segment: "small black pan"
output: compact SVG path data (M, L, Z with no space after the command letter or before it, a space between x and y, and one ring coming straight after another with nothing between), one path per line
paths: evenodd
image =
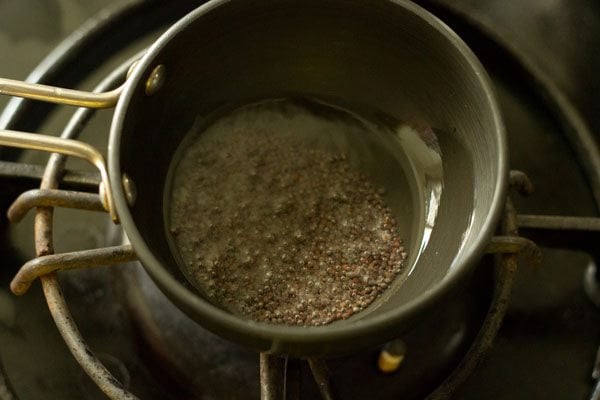
M38 87L0 79L0 93L91 107L108 107L117 102L110 133L107 169L100 154L81 144L16 132L1 132L0 144L58 152L85 157L98 166L104 177L102 195L106 209L121 223L140 261L163 292L195 321L219 335L261 351L306 356L343 352L378 344L402 333L420 316L432 311L453 288L457 290L483 253L499 219L505 199L508 173L506 140L501 116L487 75L473 53L445 24L413 3L403 0L212 0L189 14L160 37L138 63L121 89L101 95ZM362 311L350 319L318 327L295 327L255 322L227 312L206 299L187 282L169 245L167 225L168 174L178 147L198 119L224 107L289 95L328 98L376 109L399 120L426 124L436 129L443 161L443 190L436 223L426 248L411 260L410 273L403 276L388 290L376 309ZM419 240L409 232L404 235L412 249ZM400 214L397 220L409 220L410 206Z

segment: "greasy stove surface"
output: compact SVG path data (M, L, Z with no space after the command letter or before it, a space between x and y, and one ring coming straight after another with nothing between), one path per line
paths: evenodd
M592 390L591 372L596 350L600 342L600 312L589 303L583 292L582 275L589 262L587 255L569 251L544 249L544 264L538 269L521 267L508 313L492 351L457 397L463 399L585 399ZM594 1L575 0L487 1L460 0L454 6L494 28L526 52L576 104L593 130L600 133L600 74L600 5ZM32 255L31 218L14 227L2 226L1 242L0 335L0 357L19 399L56 398L103 398L72 358L54 326L37 283L25 297L15 299L6 288L18 265ZM536 185L536 193L528 199L516 199L519 212L528 213L594 216L598 213L583 173L551 115L504 68L503 61L481 53L484 62L494 79L508 128L512 167L527 172ZM142 398L182 398L177 377L165 373L156 363L156 358L145 344L136 340L138 334L125 306L112 300L119 296L121 282L108 269L63 273L65 294L85 338L113 373ZM3 0L0 5L0 75L20 80L72 30L107 3L99 0ZM106 216L88 213L60 211L55 216L57 252L105 245ZM213 361L207 376L228 376L252 392L246 398L257 398L258 361L258 355L241 349L233 350L250 369L240 379L226 355ZM157 33L151 33L97 68L81 86L89 88L127 57L148 44ZM82 137L103 149L110 111L102 111L94 117ZM64 107L53 113L43 126L42 132L58 133L73 111ZM379 377L377 382L389 384L412 368L408 361L395 376ZM21 158L30 162L44 163L45 156L26 154ZM357 392L364 398L369 388L361 387ZM421 352L422 348L408 348L409 355ZM0 198L3 207L11 199ZM307 381L307 393L315 393ZM220 346L227 346L217 339L211 339ZM0 108L7 102L0 98ZM404 392L399 387L396 397ZM344 393L353 393L346 387Z

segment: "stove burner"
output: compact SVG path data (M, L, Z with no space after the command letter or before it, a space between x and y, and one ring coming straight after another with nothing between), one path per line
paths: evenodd
M93 326L102 326L102 321L118 320L123 325L118 328L134 338L140 334L144 344L138 343L137 348L150 371L140 368L139 361L125 362L109 353L119 350L107 345L110 352L100 357L125 384L130 378L132 391L150 397L168 398L194 394L217 398L228 390L236 391L241 396L254 396L258 390L257 378L258 362L257 357L189 324L183 315L161 296L139 267L130 266L126 269L119 268L112 272L82 271L65 274L65 290L67 297L79 297L77 302L70 302L79 315L90 314L85 308L98 308L100 304L110 304L119 311L120 298L124 294L135 323L134 327L129 325L123 311L106 312L97 320L90 318ZM367 398L377 394L397 397L400 391L409 398L421 398L431 391L452 369L468 348L485 314L494 278L488 265L483 264L473 279L473 290L467 291L473 298L457 296L456 303L429 322L402 336L406 349L406 355L397 373L387 376L379 374L374 368L379 350L328 360L331 380L325 374L323 363L312 359L309 365L298 364L295 360L280 361L269 357L261 357L261 374L267 378L262 382L264 398L276 398L280 371L287 371L289 393L297 393L300 386L304 395L316 397L319 389L327 396L333 390L338 391L342 398ZM585 149L585 128L576 123L569 125L578 114L563 101L555 101L557 93L543 86L544 81L536 78L537 90L543 94L550 95L549 110L559 115L565 131L570 133L598 198L597 177L599 169L594 170L595 160L592 149ZM497 326L490 330L494 334L478 338L477 343L483 346L475 357L468 358L431 398L443 398L457 389L455 382L462 383L490 346ZM593 219L573 218L562 222L563 229L570 222L575 231L584 223L590 223L592 227L586 235L577 238L577 249L589 241L592 247L598 243ZM20 117L31 122L27 112L32 103L14 101L3 118L16 126ZM515 272L515 265L498 271L511 274L495 281L505 283L502 300L505 306ZM488 49L499 47L504 50L492 57L505 57L514 62L513 55L505 53L506 49L501 38L491 35L494 41L484 40ZM471 27L465 15L466 29L475 29L474 42L483 40L482 34L490 36L491 31L479 26ZM139 375L153 378L160 376L160 383L149 384L146 390L141 390ZM520 113L506 100L508 127ZM356 380L354 373L361 378L368 376L372 385L351 385L338 383ZM551 219L540 220L530 215L528 233L534 232L541 222L550 223ZM411 359L414 349L431 349L426 358ZM538 77L536 69L528 69L519 64L518 56L515 63L523 69L519 73ZM511 97L501 77L497 82L501 96ZM530 147L516 145L516 160L528 159L520 154ZM587 288L597 287L592 279L594 266L588 269ZM235 387L229 379L242 380L247 386ZM0 390L5 389L9 399L11 388L4 382L0 382ZM205 381L194 380L195 371L202 371ZM131 7L118 16L134 14L135 7ZM565 230L560 237L573 237L573 231ZM70 129L77 132L84 127L73 123ZM95 396L97 392L81 389L86 396ZM526 204L517 200L518 207L529 211ZM311 374L318 380L319 388L308 378ZM244 378L227 375L239 370ZM185 334L195 339L188 342L181 339ZM144 14L149 8L140 5L138 11ZM205 349L194 347L195 343L206 345ZM107 383L121 390L110 378ZM169 388L170 394L160 389L161 385ZM206 364L198 363L200 357L205 357ZM433 338L426 334L431 331L437 331ZM491 321L499 326L501 317ZM523 227L524 219L520 215L519 226ZM79 346L79 351L88 352L87 348ZM92 330L88 329L84 336L89 337ZM72 341L76 336L72 336L70 346L78 346ZM423 366L417 369L417 362L424 362ZM165 370L174 372L169 376L165 376ZM597 399L599 394L597 389L592 397ZM214 385L205 385L213 380L218 383ZM181 388L179 392L170 391L175 387ZM211 353L202 355L209 348ZM498 310L491 309L492 316ZM132 355L122 351L118 354ZM89 381L82 386L89 387ZM519 142L522 138L512 139Z

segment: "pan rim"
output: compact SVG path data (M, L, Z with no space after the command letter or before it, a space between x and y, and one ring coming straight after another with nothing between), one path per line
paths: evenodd
M447 275L422 294L399 307L371 317L367 320L357 320L354 324L311 327L283 326L251 321L233 315L203 300L176 280L153 254L134 222L121 184L120 145L123 126L128 107L145 72L151 68L155 58L168 43L190 24L213 9L233 0L212 0L196 9L178 21L153 44L134 70L117 105L111 127L108 151L109 174L115 203L122 225L144 268L163 292L197 322L221 335L246 344L264 342L267 347L260 350L276 353L293 351L296 346L306 349L309 344L324 350L328 343L349 342L358 337L365 338L376 332L389 331L432 305L467 276L481 256L497 225L505 202L508 183L508 149L504 125L491 82L484 68L473 52L456 33L434 15L408 0L384 0L402 7L415 15L443 35L454 49L467 63L477 80L494 124L494 135L499 155L495 161L498 177L494 187L488 214L468 247L461 250L462 256L454 261ZM302 355L308 355L311 351L302 351Z

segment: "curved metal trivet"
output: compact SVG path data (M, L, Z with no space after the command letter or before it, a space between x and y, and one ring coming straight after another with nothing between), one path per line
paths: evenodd
M58 86L75 87L89 72L75 67L83 61L91 65L97 65L138 38L163 26L168 22L176 20L199 5L201 1L188 0L175 2L129 0L106 9L76 30L45 58L27 78L28 82L39 82ZM72 319L54 273L42 279L44 293L56 324L74 356L92 378L110 398L136 398L123 389L85 345ZM52 105L13 97L0 115L0 128L5 129L17 129L37 132L37 121L42 121L54 109ZM52 208L38 208L35 220L36 252L38 256L52 254ZM43 187L56 187L64 165L65 157L52 155L43 176ZM76 137L92 114L83 109L78 111L79 121L66 127L62 137ZM4 373L0 370L0 398L9 400L18 399ZM97 182L85 175L75 176L74 183L79 186L97 187ZM107 82L98 88L114 87L126 72L126 66L112 78L115 82ZM3 172L7 169L21 176L25 165L12 166L3 161ZM15 159L18 153L9 149L2 149L3 159ZM37 169L28 169L29 179L41 176ZM89 48L96 49L89 57Z
M97 385L109 398L114 399L132 400L137 398L123 387L119 381L110 373L87 346L72 317L63 295L55 272L40 277L49 309L60 333L72 354L84 370ZM53 254L53 207L38 207L36 211L34 229L36 253L38 257ZM60 175L63 170L67 158L63 155L57 154L51 154L40 187L42 189L55 189L59 186ZM80 108L75 114L60 136L64 138L73 138L77 137L93 113L92 109ZM95 91L103 91L113 86L117 82L122 81L126 74L132 61L140 57L136 55L134 59L127 62L116 70L97 87Z
M515 279L518 268L517 258L519 257L519 252L498 254L495 263L495 283L492 301L481 329L467 354L446 380L429 396L426 400L439 400L451 398L455 393L466 381L489 351L498 332L507 310ZM502 220L502 235L518 237L517 213L513 206L512 202L509 197L506 203ZM525 176L512 172L511 177L511 186L516 187L525 194L531 191L531 185Z
M523 241L511 241L509 236L516 235L517 216L511 204L507 202L504 218L503 232L506 236L492 244L496 251L512 253L497 256L501 259L496 267L496 287L490 311L475 342L459 367L429 399L436 399L448 398L459 388L490 347L499 327L506 310L517 266L514 252L531 247ZM71 317L58 283L55 272L41 277L43 288L50 310L60 332L72 353L88 374L109 397L119 399L131 399L136 398L121 386L103 366L87 347ZM35 223L36 253L39 257L53 254L52 232L52 208L43 206L37 209ZM59 177L64 167L65 157L54 155L49 160L42 183L41 190L52 190L59 185ZM324 398L329 399L335 398L327 375L324 360L309 360L310 366ZM76 137L92 114L92 110L82 109L77 112L63 132L62 137ZM276 386L270 385L273 381L267 377L264 381L263 399L278 399L281 393ZM98 89L108 89L124 76L128 66L124 66L100 85ZM540 222L547 222L549 218L530 216L529 221L532 227L540 226ZM263 363L265 367L265 372L269 372L271 357L263 355L261 361L261 378ZM566 131L570 133L577 132L582 125L572 124ZM560 113L564 123L565 114L569 114L574 108L568 108L568 112ZM597 182L597 172L592 174L592 184ZM556 107L563 109L565 105L557 101ZM48 201L47 205L61 205ZM522 221L521 215L517 220Z
M486 42L487 50L501 55L507 62L504 66L525 79L539 99L555 116L573 149L579 162L583 168L596 203L596 207L600 212L600 150L593 134L581 114L565 93L557 86L552 77L535 63L527 51L516 41L510 40L510 36L484 15L473 16L460 2L444 2L440 0L414 0L434 13L438 11L457 19L468 27L475 30ZM548 239L549 245L561 244L563 247L587 251L593 259L584 278L584 285L586 293L595 304L600 307L600 227L598 218L543 217L530 216L519 216L518 226L541 230L551 230L554 234ZM591 376L596 383L589 400L600 400L600 347L597 352Z

